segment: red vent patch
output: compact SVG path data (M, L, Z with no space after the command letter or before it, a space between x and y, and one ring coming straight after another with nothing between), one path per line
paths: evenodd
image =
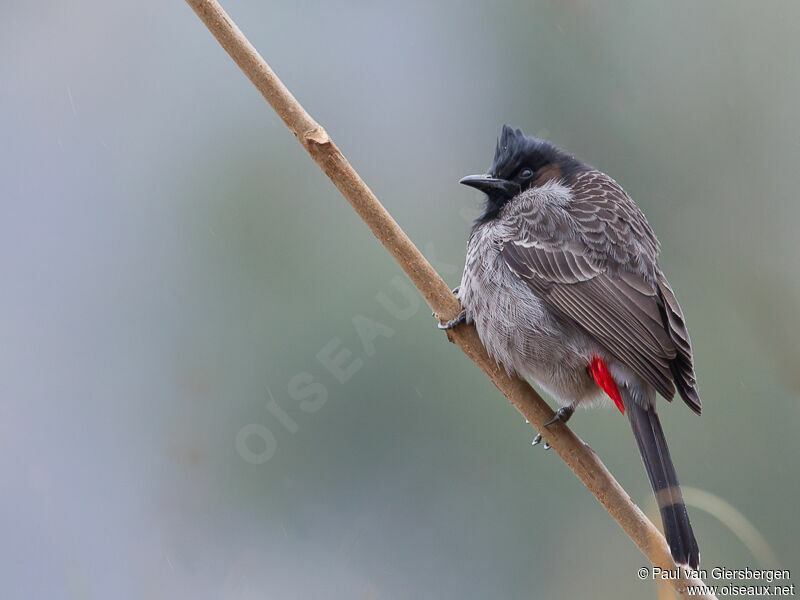
M607 365L604 360L599 357L594 356L589 366L590 372L598 386L603 389L606 393L613 401L622 414L625 414L625 408L618 388L608 369Z

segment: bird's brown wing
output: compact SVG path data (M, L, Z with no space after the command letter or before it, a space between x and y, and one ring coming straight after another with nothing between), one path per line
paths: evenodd
M670 400L674 394L670 361L676 357L675 345L664 327L656 290L636 275L620 272L618 277L611 277L594 266L584 257L565 248L546 249L524 242L511 241L502 248L502 255L509 267L555 309L593 337L610 353L655 387L662 396Z
M572 201L566 206L538 210L536 216L521 210L517 215L513 233L502 247L501 254L509 267L556 310L589 334L610 353L655 387L660 394L670 401L675 394L674 381L687 404L699 413L689 339L678 304L657 265L658 242L638 207L613 180L595 170L578 176L572 187Z
M677 356L670 364L675 383L681 396L688 406L698 414L701 414L702 406L697 390L697 385L693 362L693 355L689 335L681 309L670 285L663 273L659 272L656 277L660 296L663 302L663 310L668 331L676 347Z

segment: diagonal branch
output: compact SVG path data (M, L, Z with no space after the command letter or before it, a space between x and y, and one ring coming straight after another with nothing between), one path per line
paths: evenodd
M444 282L382 205L339 150L323 128L306 112L224 11L216 0L186 0L222 46L261 93L303 146L326 174L408 276L440 319L444 321L454 318L460 311L460 304ZM663 569L679 569L672 559L669 549L661 533L634 503L593 451L563 424L542 427L555 414L527 382L515 377L511 377L489 357L473 326L462 325L447 332L449 339L456 344L484 371L494 384L544 437L652 563ZM686 585L703 585L701 581L682 571L682 576L671 581L677 592L686 594ZM704 598L714 598L714 595L695 595Z

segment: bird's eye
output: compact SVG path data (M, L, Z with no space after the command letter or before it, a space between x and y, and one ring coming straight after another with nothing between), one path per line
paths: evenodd
M525 168L519 173L518 177L523 180L526 180L531 178L533 174L532 170L529 168Z

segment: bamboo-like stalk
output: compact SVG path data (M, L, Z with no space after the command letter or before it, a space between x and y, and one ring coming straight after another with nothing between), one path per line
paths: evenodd
M301 106L222 8L216 0L186 0L222 46L261 93L278 115L405 272L439 318L444 321L454 318L460 311L460 304L445 283L383 206L332 141L328 134ZM679 594L686 595L686 586L702 586L703 582L690 576L674 563L665 539L610 473L592 449L561 423L545 428L543 424L552 418L553 411L528 383L519 378L510 376L489 357L472 325L462 325L447 332L449 339L456 344L475 362L536 430L540 431L555 451L586 486L651 562L655 566L680 572L681 576L670 581ZM716 598L712 595L694 594L695 598ZM631 566L631 577L635 576L635 566Z

